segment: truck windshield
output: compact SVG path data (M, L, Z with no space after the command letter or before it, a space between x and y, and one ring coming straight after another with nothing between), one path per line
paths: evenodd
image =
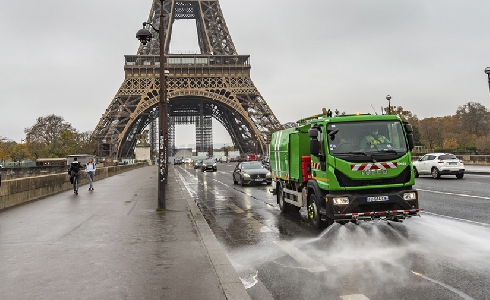
M328 148L331 155L337 155L369 156L375 153L389 153L401 155L407 153L407 145L401 122L396 121L365 121L361 122L353 122L331 123L327 125L328 143Z

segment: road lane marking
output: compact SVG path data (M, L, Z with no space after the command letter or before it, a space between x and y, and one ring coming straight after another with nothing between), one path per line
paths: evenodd
M443 215L427 211L424 211L421 213L430 215L444 218L454 220L472 224L474 224L486 227L490 227L490 224L481 222L473 221L471 220L458 218L445 215Z
M256 229L261 232L271 232L271 229L270 229L266 226L261 223L257 220L252 217L248 217L247 219L246 217L246 221L250 224Z
M353 294L351 295L345 295L339 296L344 300L370 300L365 295L361 294Z
M323 266L319 266L317 262L312 259L304 253L295 247L290 243L286 241L273 241L278 246L292 258L311 273L324 272L328 270Z
M448 192L436 191L430 190L418 189L418 191L430 192L431 193L441 194L457 196L473 198L481 199L486 200L490 200L490 197L480 196L471 195L465 194L460 194Z
M464 299L470 300L474 300L474 298L455 288L444 283L428 277L420 273L419 273L412 270L410 271L415 275L432 282L445 288L457 294Z
M228 204L228 207L232 209L235 213L240 214L246 212L243 210L239 207L233 204Z

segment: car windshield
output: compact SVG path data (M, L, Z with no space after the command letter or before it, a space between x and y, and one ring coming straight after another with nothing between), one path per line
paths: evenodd
M206 164L211 164L215 163L215 160L213 159L209 159L202 161Z
M262 169L264 168L262 164L260 163L250 163L246 164L243 164L242 167L244 169Z
M390 153L402 155L408 151L404 133L402 128L402 124L398 121L370 121L368 122L354 122L332 123L328 124L327 130L328 136L328 143L329 151L332 155L337 156L347 155L354 156L369 156L374 153Z

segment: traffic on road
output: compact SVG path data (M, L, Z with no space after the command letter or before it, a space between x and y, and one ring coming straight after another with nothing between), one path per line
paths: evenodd
M237 163L220 164L217 172L202 172L191 165L173 166L189 194L199 206L215 235L227 253L252 299L487 299L490 294L490 266L486 263L490 258L490 198L486 188L490 175L465 174L464 180L449 176L434 180L431 176L417 177L415 187L418 191L421 211L419 216L408 218L401 223L381 220L342 224L335 223L325 229L316 229L311 225L305 208L282 213L270 185L235 185L233 175Z

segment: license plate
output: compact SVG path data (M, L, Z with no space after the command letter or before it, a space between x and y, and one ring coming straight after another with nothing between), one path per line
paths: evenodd
M256 178L255 181L263 181L263 178Z
M455 162L450 162L449 165L457 165L457 163Z
M366 197L367 202L378 202L387 201L389 200L389 196L374 196L372 197Z

